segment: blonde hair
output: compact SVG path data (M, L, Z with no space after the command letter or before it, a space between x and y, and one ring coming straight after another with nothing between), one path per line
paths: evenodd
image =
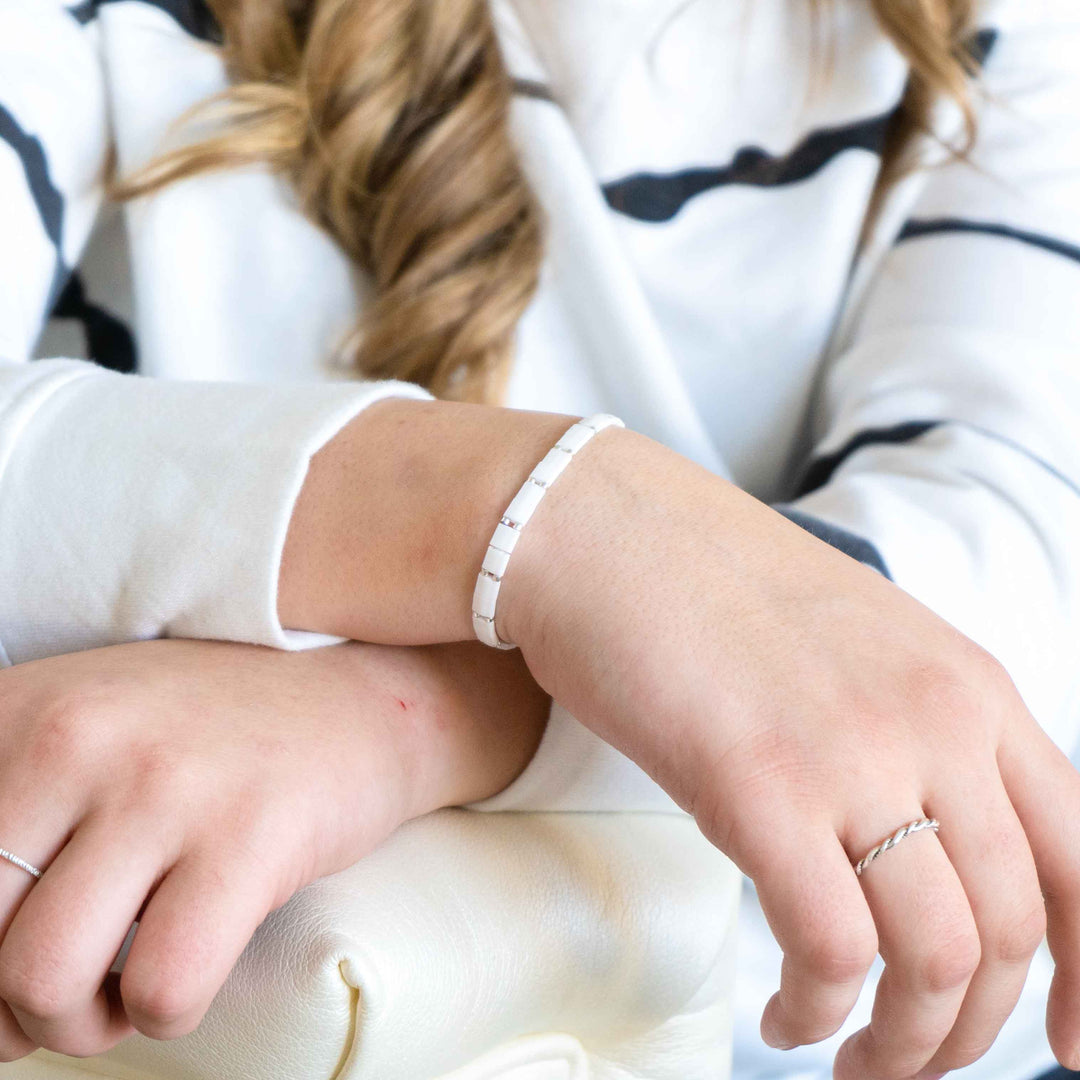
M304 212L330 234L373 284L373 296L347 346L354 368L367 377L413 380L443 397L479 401L499 401L510 365L515 328L537 285L542 255L541 214L519 165L507 127L512 84L503 63L486 0L206 0L221 30L231 87L201 110L205 118L225 121L204 138L161 156L141 172L115 186L119 198L147 194L175 180L216 169L262 161L291 182ZM974 0L870 0L880 24L911 65L907 90L887 142L882 186L904 169L903 149L913 133L926 129L932 105L939 97L951 97L965 110L967 140L975 131L968 91L975 64L968 47Z
M971 83L978 74L981 61L974 23L975 0L871 0L877 21L908 63L910 71L904 96L887 139L879 188L890 184L910 166L903 152L914 134L930 132L931 112L936 101L949 98L961 109L963 117L963 137L958 145L949 148L956 154L965 155L974 140L976 124L971 95Z

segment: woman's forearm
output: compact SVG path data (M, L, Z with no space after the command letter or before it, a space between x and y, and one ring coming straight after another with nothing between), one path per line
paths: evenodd
M471 597L476 575L493 528L525 477L571 423L571 417L482 406L392 399L366 409L315 456L292 518L284 552L279 585L278 612L283 626L390 644L428 644L472 639Z
M357 659L370 671L374 662L387 675L389 692L395 699L399 735L407 738L412 746L410 757L416 764L410 815L414 817L447 806L456 806L490 797L509 785L522 771L534 755L546 725L551 701L531 676L519 652L498 652L473 641L439 646L410 648L352 645L347 648L362 650Z
M215 640L155 639L48 657L0 670L0 788L26 824L17 841L21 868L5 861L3 887L13 899L30 882L24 866L42 877L32 896L53 898L53 903L8 904L3 948L20 974L0 979L0 1035L6 1060L41 1046L82 1057L103 1052L135 1028L160 1039L193 1031L261 921L307 883L356 864L402 824L438 808L491 796L511 781L530 756L542 732L547 706L519 657L472 643L416 648L350 644L292 652ZM133 923L136 931L118 983L106 976ZM53 1004L72 988L79 1008L65 1029Z

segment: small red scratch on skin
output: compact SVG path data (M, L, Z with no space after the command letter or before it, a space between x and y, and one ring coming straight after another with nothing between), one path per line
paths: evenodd
M398 698L398 704L402 710L407 710L408 706L405 700Z

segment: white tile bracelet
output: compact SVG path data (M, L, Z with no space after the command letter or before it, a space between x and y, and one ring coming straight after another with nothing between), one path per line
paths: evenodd
M572 425L532 471L506 510L495 530L486 552L474 591L472 605L472 620L477 639L494 648L511 649L517 646L500 638L495 627L496 608L502 580L512 553L521 533L550 487L564 471L576 453L597 433L611 426L624 427L622 420L608 414L595 414Z

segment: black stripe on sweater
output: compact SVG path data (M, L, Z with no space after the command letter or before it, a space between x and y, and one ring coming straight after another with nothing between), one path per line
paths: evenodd
M810 132L791 152L776 156L759 147L747 147L739 150L730 164L716 167L692 168L673 173L640 173L602 185L603 194L613 210L640 221L658 223L670 220L693 198L707 191L730 185L770 188L796 183L809 178L841 154L859 149L880 155L895 112L894 108L887 112L847 124Z
M826 485L843 462L863 448L879 445L900 445L912 442L931 430L948 425L964 428L980 436L996 442L1023 456L1050 475L1080 498L1080 484L1026 446L997 431L963 421L947 419L909 421L885 428L867 429L855 435L837 451L815 459L811 462L797 488L797 497L808 494Z
M43 229L55 250L55 266L46 309L51 307L70 273L64 262L62 248L65 204L62 195L53 182L44 148L39 139L25 131L10 112L0 103L0 139L13 150L23 169L28 189L36 207Z
M89 23L97 15L98 0L84 0L73 7L67 7L68 13L78 22L83 25Z
M8 144L17 156L24 172L28 187L47 235L59 254L62 244L64 209L63 197L52 180L46 154L39 139L25 131L10 112L0 103L0 140Z
M137 370L137 353L134 339L128 327L112 314L88 300L79 273L73 273L69 278L51 314L51 318L75 320L82 324L86 340L87 357L99 365L129 375Z
M977 71L982 69L989 59L999 39L999 31L993 28L984 28L973 34L965 43L965 51L972 67Z
M931 219L911 219L904 225L897 237L897 243L928 236L961 233L990 236L1016 241L1080 263L1080 246L1043 234L1025 230L1002 224L950 217Z
M552 90L549 86L542 82L535 80L523 78L513 78L512 83L512 88L515 95L552 103L556 103L556 99Z
M858 149L881 155L889 132L899 112L899 104L883 114L811 132L794 148L786 154L775 156L759 147L750 146L739 150L730 164L712 167L695 167L672 173L639 173L607 183L601 189L613 210L640 221L654 223L670 221L693 197L728 184L771 188L800 182L811 177L841 154ZM1000 36L995 29L983 29L972 35L964 46L972 70L978 70L987 62Z
M802 496L819 489L829 482L836 471L846 459L864 447L887 444L904 444L912 441L945 422L940 420L916 420L905 422L888 427L863 430L855 435L836 451L812 460L797 487L797 495Z
M799 526L809 533L845 554L874 569L888 579L892 579L884 560L877 548L871 541L834 524L786 504L778 504L772 507L793 523Z
M183 29L192 36L200 40L217 43L221 37L216 21L203 0L82 0L77 5L68 8L69 13L82 24L86 24L95 18L100 8L110 3L123 2L140 2L159 9L166 13Z

